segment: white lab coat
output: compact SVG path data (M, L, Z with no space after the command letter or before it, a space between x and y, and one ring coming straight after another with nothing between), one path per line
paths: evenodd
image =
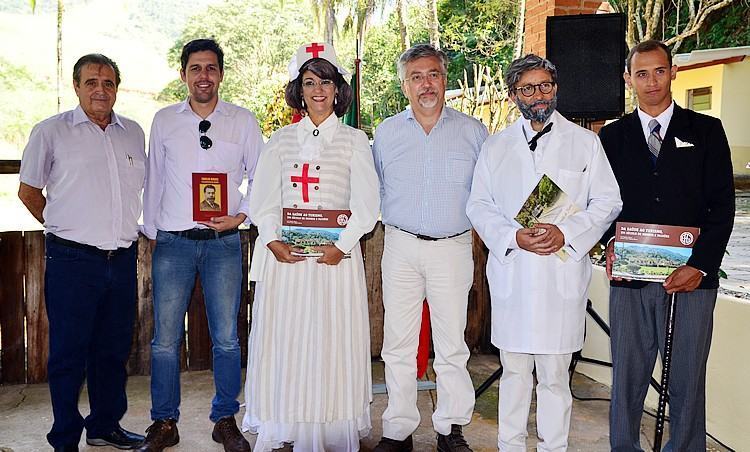
M597 135L568 121L555 111L551 119L554 124L547 136L541 138L535 152L530 151L523 130L523 118L488 139L484 144L475 169L471 194L467 206L467 214L476 230L490 251L487 268L492 304L492 343L502 350L518 353L545 354L563 354L580 350L583 344L587 291L591 276L591 264L587 254L621 210L622 204L617 183ZM565 237L564 250L570 255L565 263L556 255L542 256L517 248L515 232L522 227L514 219L529 194L545 173L562 188L581 210L557 225Z

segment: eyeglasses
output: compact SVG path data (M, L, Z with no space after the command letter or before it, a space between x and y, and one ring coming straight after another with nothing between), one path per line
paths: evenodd
M428 80L431 82L435 82L445 76L446 74L441 72L433 71L434 72L429 72L425 74L423 73L417 73L403 79L405 80L414 84L420 84L426 80Z
M198 129L201 135L199 139L200 145L202 149L207 150L211 148L213 144L211 139L206 135L207 131L211 128L211 122L207 120L203 120L199 122Z
M517 92L520 92L523 96L528 97L532 97L537 89L543 94L547 94L551 93L555 85L555 82L541 82L543 83L526 85L513 89Z
M334 81L327 79L323 79L318 82L313 81L308 79L302 82L303 88L312 89L318 86L325 88L329 88L334 86Z

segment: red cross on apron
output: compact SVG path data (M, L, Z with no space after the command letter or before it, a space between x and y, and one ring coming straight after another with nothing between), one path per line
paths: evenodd
M324 46L320 44L314 43L313 43L309 46L305 47L305 51L308 53L312 54L312 58L318 58L320 53L320 52L324 51Z
M302 198L305 203L309 202L309 184L315 183L319 183L319 178L315 177L309 177L309 163L304 163L301 176L291 176L291 182L296 183L302 183Z

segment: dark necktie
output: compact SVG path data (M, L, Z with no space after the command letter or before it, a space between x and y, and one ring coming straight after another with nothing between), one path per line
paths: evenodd
M539 139L541 137L550 131L554 123L550 123L546 126L531 139L528 143L529 147L531 151L535 151L535 150L537 146L537 142Z

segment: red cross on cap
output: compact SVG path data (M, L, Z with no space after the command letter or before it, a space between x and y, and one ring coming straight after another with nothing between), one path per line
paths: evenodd
M309 46L305 47L306 52L311 54L313 59L314 58L318 58L320 53L324 51L325 49L324 45L316 43L313 43Z

